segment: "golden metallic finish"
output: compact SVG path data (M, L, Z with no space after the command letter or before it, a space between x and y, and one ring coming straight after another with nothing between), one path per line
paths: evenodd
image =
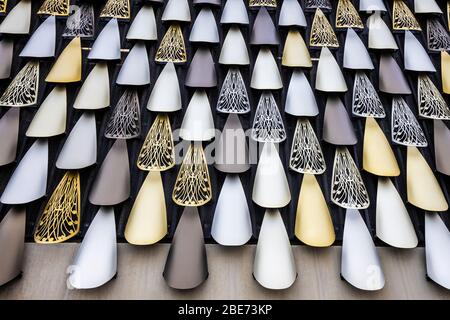
M166 32L160 44L155 56L155 62L164 62L183 63L187 61L187 56L185 44L181 28L179 24L172 24Z
M441 51L441 74L442 80L443 92L446 94L450 94L450 54L445 51Z
M311 30L310 41L310 46L319 47L339 47L339 43L336 35L331 25L321 9L317 7L314 17Z
M148 174L141 187L131 210L125 229L125 238L129 243L137 245L150 245L159 241L164 238L168 231L167 222L167 216L165 199L163 185L160 172L150 171Z
M439 119L446 120L450 119L450 108L448 107L446 102L437 88L430 78L426 74L422 74L418 76L418 90L419 116L432 119Z
M81 81L82 74L82 63L81 42L80 37L75 37L65 48L60 55L54 64L50 71L45 80L46 82L61 83L68 83Z
M70 0L45 0L44 2L39 9L37 13L38 14L52 15L59 16L68 16L70 12L69 8L70 6Z
M99 17L106 18L129 19L130 19L130 0L108 0L102 10Z
M326 165L320 144L312 127L308 119L307 118L303 119L299 118L297 122L292 145L289 165L291 169L300 173L315 174L320 174L326 171Z
M201 143L191 143L179 171L173 191L172 198L175 203L182 206L202 206L211 200L212 194L210 178L207 164L204 152Z
M277 3L276 0L249 0L249 7L256 7L260 6L273 7L277 7Z
M363 169L366 171L378 176L400 176L400 169L393 151L386 137L375 119L369 116L366 120L363 148Z
M308 68L312 67L311 57L305 42L302 37L299 31L294 29L289 30L285 43L282 58L282 65L289 67L303 67Z
M0 98L0 106L13 107L23 107L35 105L37 101L39 89L39 61L29 61L14 78Z
M420 152L417 147L408 147L407 154L407 194L408 202L417 207L429 211L435 211L439 212L448 210L448 204L440 186L432 170L425 159Z
M147 135L138 157L137 164L138 168L145 171L164 171L172 168L175 164L175 159L174 146L171 127L169 117L167 114L158 114Z
M355 28L364 29L364 25L360 17L351 0L339 0L337 8L336 17L336 28Z
M404 2L403 0L394 0L393 5L393 17L392 15L393 30L413 30L422 31L420 25L414 15L409 8Z
M59 183L45 206L44 211L40 217L34 235L34 240L38 243L61 243L75 236L80 231L80 176L78 172L68 171Z
M314 175L305 174L302 181L296 214L295 231L296 237L301 241L310 246L319 247L327 247L332 245L335 240L335 235L333 223L327 204L321 189Z
M7 1L9 0L0 0L0 13L2 13L6 12L7 5Z

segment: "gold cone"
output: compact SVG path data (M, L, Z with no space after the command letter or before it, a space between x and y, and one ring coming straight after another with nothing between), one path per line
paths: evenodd
M202 206L211 200L212 194L210 178L207 164L204 152L201 144L197 143L191 143L179 171L173 191L172 198L175 203L182 206Z
M409 8L404 2L403 0L394 0L393 5L393 14L392 18L393 30L414 30L421 31L420 25L414 15Z
M330 214L329 210L321 189L314 175L304 174L299 196L297 209L296 213L295 232L296 237L303 242L308 245L316 247L326 247L332 245L335 240L335 235L333 223Z
M446 94L450 94L450 56L446 51L442 51L441 54L441 70L442 80L443 92Z
M39 9L37 13L40 14L52 15L59 16L68 16L70 11L69 9L70 5L70 0L45 0L44 2Z
M45 81L47 82L60 83L68 83L81 81L82 61L81 45L81 41L79 37L75 37L66 47L62 52L54 64L47 77Z
M63 242L73 237L79 232L80 226L80 176L78 172L74 172L68 171L60 181L47 203L42 214L39 219L34 235L35 242L40 243L58 243Z
M100 14L101 19L102 18L108 18L129 19L130 17L130 0L108 0L102 10Z
M366 120L363 149L363 169L377 176L400 176L400 170L396 159L392 149L386 137L375 119L369 116Z
M273 7L277 7L277 3L276 0L249 0L249 7L256 7L260 6Z
M155 56L155 62L164 62L183 63L187 61L187 57L185 44L181 28L179 24L172 24L166 32L160 44Z
M125 239L130 243L137 245L150 245L155 243L162 239L167 233L167 216L165 199L163 185L160 172L150 171L143 183L136 198L130 213L125 229Z
M320 8L317 8L314 17L311 30L310 41L310 46L321 47L339 47L339 43L335 33L333 29L328 20Z
M39 89L39 61L31 61L27 63L15 77L0 98L0 106L15 107L22 107L35 105L37 101Z
M336 17L336 28L357 28L364 29L363 23L357 11L351 1L352 0L339 0L337 8Z
M428 211L446 211L448 208L448 204L437 180L428 164L420 152L416 147L408 147L407 156L407 192L408 202L415 206Z
M167 114L158 114L154 121L154 122L149 131L138 156L137 165L139 169L147 171L164 171L172 168L175 164L175 160L174 147L171 127L169 118Z
M306 44L301 35L300 32L294 29L290 29L288 33L285 43L282 59L282 65L290 67L303 67L308 68L312 67L312 63L309 51L308 50Z
M0 0L0 13L2 13L6 12L7 4L7 0Z

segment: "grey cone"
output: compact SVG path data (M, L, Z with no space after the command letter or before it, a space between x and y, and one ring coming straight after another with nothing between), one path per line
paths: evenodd
M379 90L386 93L393 94L404 94L406 95L411 94L411 90L403 73L399 66L393 57L389 54L383 54L380 59L379 74Z
M357 140L354 129L348 114L345 107L342 102L340 98L336 97L329 97L327 101L326 106L324 118L323 131L323 140L331 144L336 145L353 145L357 143Z
M0 61L2 61L2 63L0 63L0 79L5 79L10 77L11 73L11 68L13 59L14 43L13 39L5 39L5 38L0 41Z
M24 253L25 234L26 216L25 207L18 208L12 207L0 223L0 286L12 280L20 274L22 266Z
M192 60L187 72L185 81L185 85L189 87L202 88L209 88L217 86L217 80L215 67L214 63L213 58L209 49L204 47L200 47L196 52Z
M203 283L208 276L208 271L206 251L202 227L197 208L195 207L186 207L183 212L176 229L168 255L163 274L164 279L169 286L176 289L191 289L196 287Z
M272 19L265 7L261 7L255 19L252 31L250 40L250 44L255 45L277 45L280 43L278 33L276 29Z
M12 162L16 159L18 139L19 133L19 124L20 108L10 108L4 115L0 120L0 166L8 164Z
M221 172L232 173L241 173L250 169L248 148L246 140L246 136L238 116L237 114L229 114L227 120L223 129L215 150L215 168Z
M94 205L107 206L119 204L129 198L130 192L130 171L128 153L126 140L119 139L115 141L112 147L109 151L102 164L93 183L89 197L89 201Z
M442 120L434 120L434 145L435 149L436 169L440 172L446 175L450 175L450 131L446 125Z

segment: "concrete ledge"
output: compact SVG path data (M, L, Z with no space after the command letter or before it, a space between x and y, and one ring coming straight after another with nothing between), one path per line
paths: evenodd
M238 248L226 248L213 244L207 245L210 278L200 287L189 291L176 291L167 286L162 277L162 272L169 247L168 243L153 246L139 247L119 243L119 258L117 278L100 288L86 291L70 290L66 287L66 269L70 264L78 244L74 243L51 245L30 244L26 244L26 258L23 277L0 288L0 299L186 299L450 299L450 292L425 279L425 257L423 248L405 251L391 248L378 248L386 278L386 287L380 292L363 292L353 288L340 278L340 247L317 249L304 246L293 246L299 274L298 279L292 287L283 291L270 291L259 286L252 276L252 267L255 246L249 245Z

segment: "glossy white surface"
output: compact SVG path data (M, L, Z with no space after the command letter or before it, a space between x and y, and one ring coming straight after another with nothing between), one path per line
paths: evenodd
M327 47L323 47L321 52L317 69L315 88L317 90L327 92L346 92L348 89L346 84L345 79L339 66L336 60L331 52Z
M242 24L246 25L249 24L248 14L247 12L246 5L243 0L227 0L223 8L220 23L223 24Z
M196 141L204 141L211 140L215 135L215 131L214 122L208 97L204 90L196 90L190 101L184 116L180 129L180 136L183 140Z
M150 69L148 55L146 47L143 42L137 42L133 47L127 56L121 68L117 78L116 83L120 85L139 86L146 85L150 83Z
M307 25L306 19L303 11L298 1L296 0L284 0L281 7L280 12L278 25L281 26L303 26L303 27Z
M365 45L355 31L351 28L348 28L345 43L344 54L343 67L349 69L361 70L362 69L369 70L373 70L374 66Z
M104 27L97 37L95 41L92 46L91 50L87 58L89 59L106 60L119 60L121 57L120 35L119 30L117 19L111 19Z
M254 66L251 81L250 87L254 89L265 90L274 90L281 89L283 86L278 66L276 62L270 49L266 48L262 48L259 52Z
M406 30L405 32L404 53L404 64L405 70L415 71L422 72L437 72L433 64L430 59L428 54L425 49L419 41L410 31Z
M221 51L219 58L219 63L227 65L247 65L250 63L249 56L246 43L242 34L239 28L233 25L229 30L226 36L222 46Z
M56 20L55 16L49 16L36 30L27 42L25 46L21 52L19 56L24 57L40 58L51 57L55 56L56 27Z
M170 62L165 65L158 78L152 90L149 100L147 104L147 109L151 111L160 112L173 112L181 109L182 107L180 88L176 71L174 64Z
M319 112L315 96L310 84L305 75L303 71L296 69L293 72L290 80L286 98L285 107L285 112L292 115L297 116L305 116L312 117L317 116Z
M157 28L155 16L153 8L151 5L144 5L141 9L137 14L132 23L127 33L126 38L130 40L147 40L145 41L157 40L158 37L157 32Z
M190 33L189 40L191 42L196 42L219 43L220 41L217 26L214 15L211 9L207 7L203 7L197 16Z

